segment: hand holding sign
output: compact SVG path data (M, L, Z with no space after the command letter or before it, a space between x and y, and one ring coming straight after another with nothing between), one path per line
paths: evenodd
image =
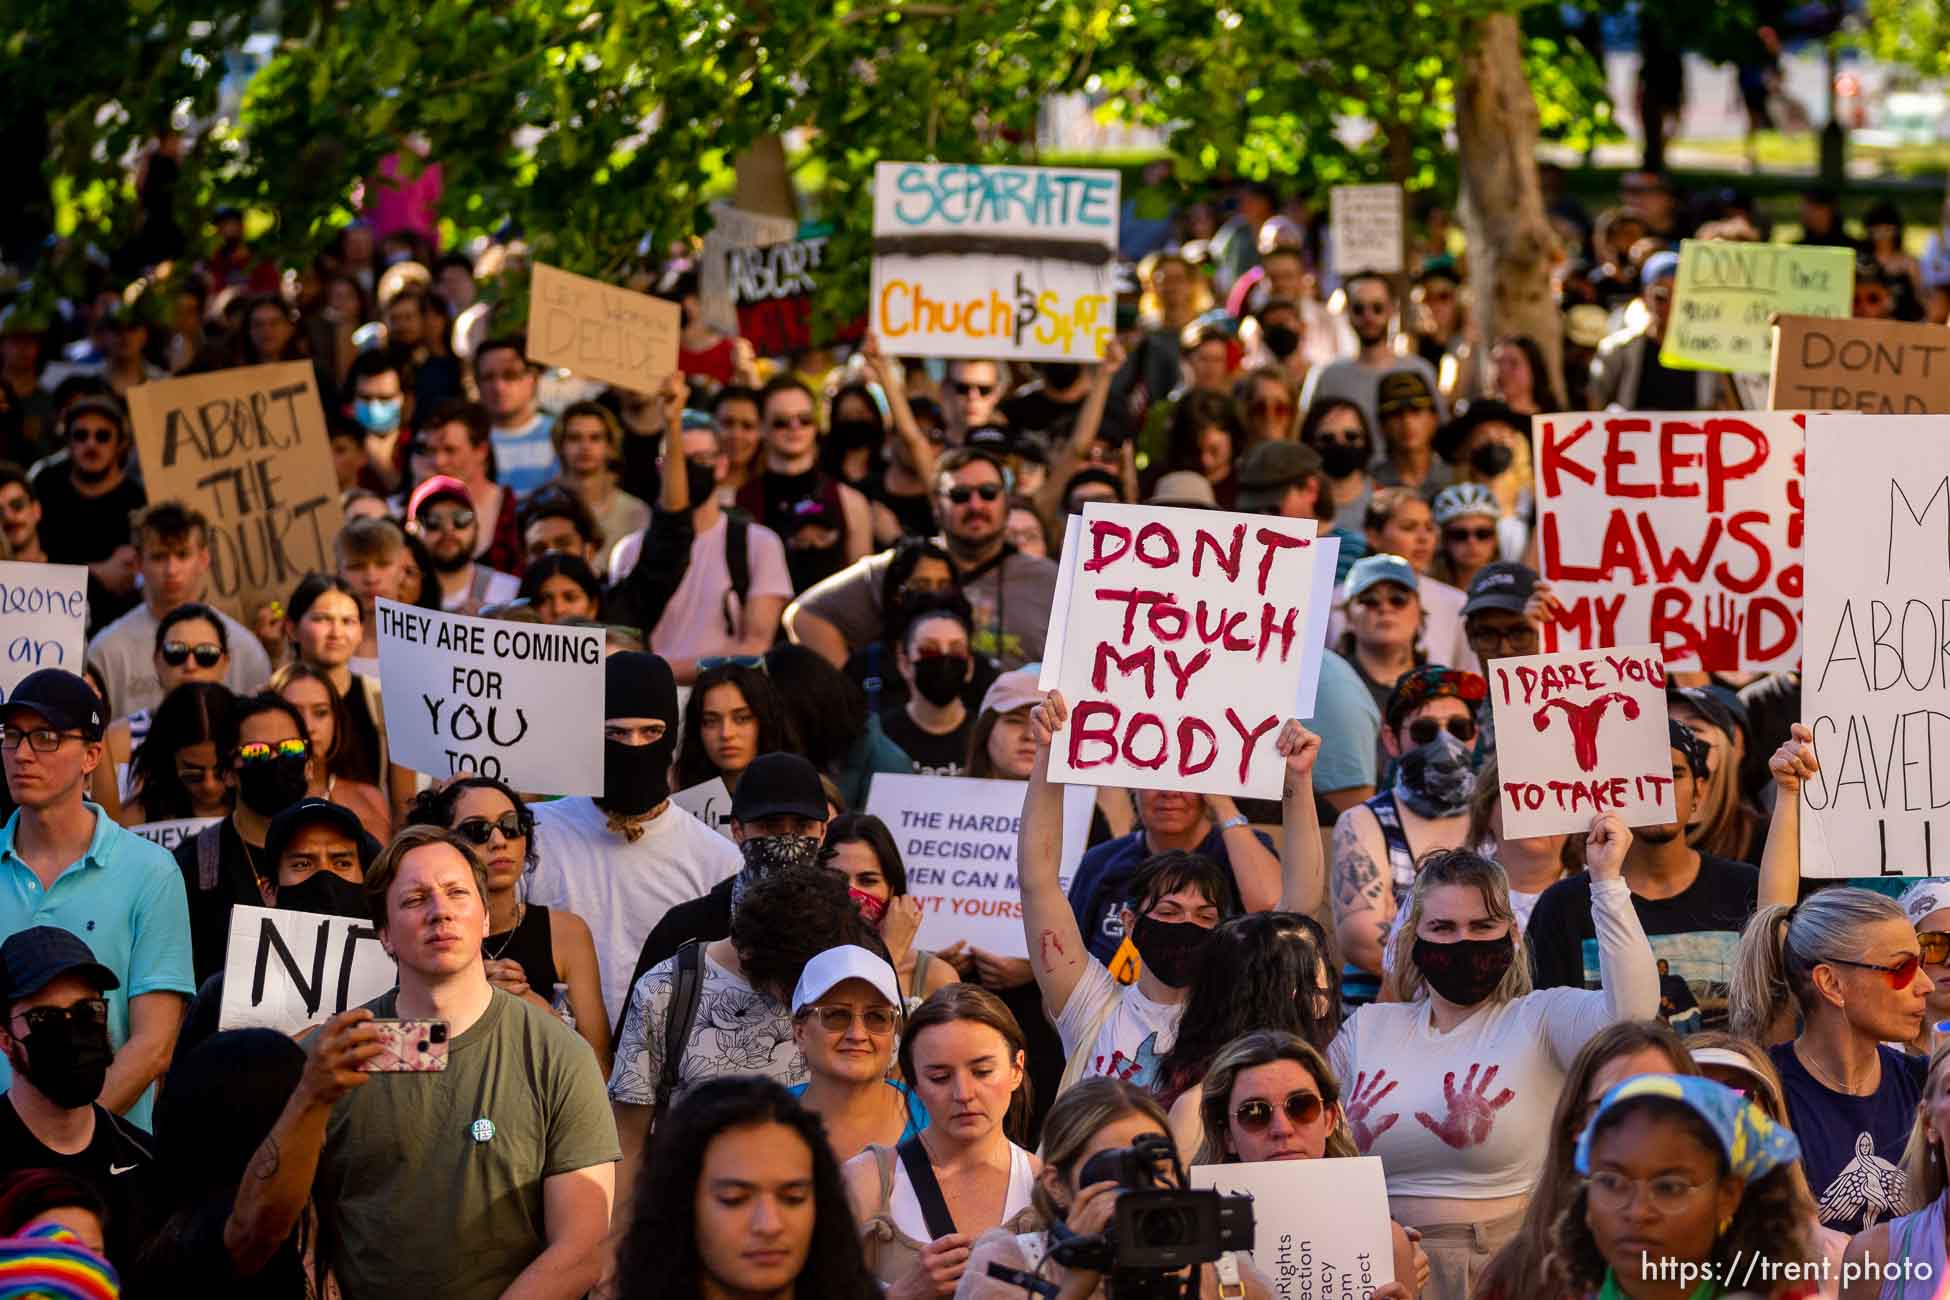
M1615 813L1605 812L1594 817L1586 840L1586 858L1588 874L1593 881L1617 879L1621 877L1624 860L1634 838L1621 817Z
M1812 730L1804 724L1796 723L1790 727L1790 739L1779 747L1770 759L1769 766L1780 795L1791 798L1797 797L1804 783L1819 775L1819 766L1815 754Z

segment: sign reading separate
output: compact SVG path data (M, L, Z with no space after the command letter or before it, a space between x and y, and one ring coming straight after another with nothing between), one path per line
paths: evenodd
M681 312L680 305L537 263L533 265L527 343L528 356L538 363L562 366L577 374L645 394L654 393L677 368Z
M497 777L517 789L536 794L595 795L603 788L603 630L521 624L424 609L381 598L376 601L381 681L387 704L385 723L393 760L438 778L465 772Z
M286 598L305 573L337 571L332 542L343 521L323 411L311 363L301 361L232 369L140 384L128 391L128 403L149 502L179 500L201 511L210 522L210 600L247 623L263 600Z
M1513 838L1583 832L1597 813L1614 812L1629 826L1666 824L1677 820L1671 773L1664 670L1655 645L1494 659L1488 673L1495 724L1504 834Z
M1791 670L1799 662L1802 591L1801 415L1782 412L1545 414L1534 421L1541 568L1567 610L1544 631L1546 651L1655 643L1669 671Z
M882 162L876 166L870 326L891 355L1094 361L1115 332L1115 268L1121 181L1116 171L1049 167Z
M397 981L396 965L379 943L377 932L367 920L240 905L231 912L219 1029L266 1027L292 1035L386 993Z
M730 794L721 776L672 794L671 801L728 839L731 838L730 825Z
M1783 315L1774 325L1773 367L1768 403L1773 409L1836 411L1852 410L1888 414L1950 413L1950 333L1935 324Z
M1315 576L1314 521L1215 511L1091 503L1073 527L1082 533L1056 680L1069 707L1070 718L1051 754L1050 778L1060 782L1280 798L1285 764L1273 744L1301 691L1307 657L1321 655L1321 646L1309 642Z
M184 841L193 837L204 829L221 821L222 817L195 817L146 823L128 828L134 833L172 852Z
M908 874L908 893L922 905L922 919L915 943L932 952L959 941L1000 956L1027 957L1016 863L1018 834L1026 783L1019 781L881 773L873 778L865 811L881 817L893 835ZM1085 848L1096 791L1081 785L1065 789L1061 862L1076 863Z
M1356 1300L1395 1280L1393 1242L1382 1162L1377 1156L1200 1165L1187 1170L1191 1186L1254 1198L1255 1244L1250 1254L1255 1267L1272 1281L1275 1295L1285 1300Z
M1772 319L1778 314L1848 318L1852 309L1855 255L1852 249L1740 242L1684 240L1660 360L1667 367L1765 374L1770 371Z
M1403 189L1395 184L1336 186L1330 192L1331 268L1342 281L1359 272L1398 273L1404 269Z
M8 697L21 680L40 668L62 668L79 674L84 664L88 572L84 565L0 561L0 701Z
M1950 449L1940 417L1839 414L1807 418L1808 590L1802 681L1802 719L1811 729L1821 771L1802 787L1801 847L1803 875L1814 877L1950 875L1950 656L1950 483Z

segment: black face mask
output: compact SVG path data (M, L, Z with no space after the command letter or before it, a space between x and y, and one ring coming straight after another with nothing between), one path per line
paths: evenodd
M240 767L237 772L238 796L249 809L268 819L305 797L308 785L307 766L309 760L305 757L281 755Z
M1412 948L1413 959L1434 991L1456 1006L1473 1006L1485 1000L1499 985L1514 961L1515 947L1508 936L1496 939L1472 940L1438 943L1417 937Z
M1301 340L1298 331L1286 326L1266 326L1261 329L1261 337L1267 348L1273 355L1283 360L1291 356L1299 346Z
M966 684L970 660L962 655L929 655L913 661L915 688L922 697L937 707L945 707L957 697Z
M1479 445L1470 453L1469 462L1473 469L1487 477L1494 477L1508 470L1513 463L1514 453L1510 447L1500 442L1492 442Z
M600 805L608 812L631 816L647 812L669 798L668 773L675 744L675 737L669 733L662 739L650 745L629 745L606 738L604 744L604 790Z
M1043 363L1041 370L1047 388L1058 390L1066 389L1075 384L1081 371L1080 364L1065 362Z
M880 442L883 436L879 427L872 420L857 419L836 421L831 426L830 435L838 446L847 450L871 447Z
M276 897L276 907L281 910L364 919L369 915L363 889L328 870L318 870L304 880L278 889Z
M14 1061L18 1069L47 1098L61 1108L71 1110L87 1106L98 1098L114 1054L105 1025L78 1024L71 1018L55 1024L42 1026L17 1040L25 1055L25 1061Z
M1345 478L1365 468L1371 458L1371 449L1366 443L1350 444L1339 442L1327 442L1319 448L1324 470L1328 477L1334 479Z
M1182 989L1190 984L1199 961L1213 934L1213 930L1190 922L1165 922L1146 916L1139 918L1133 930L1132 940L1144 967L1170 988Z
M690 504L694 508L711 498L716 493L716 475L714 466L686 462L686 473Z

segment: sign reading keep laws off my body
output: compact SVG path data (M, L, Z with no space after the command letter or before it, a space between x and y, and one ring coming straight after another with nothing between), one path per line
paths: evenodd
M603 635L600 629L521 624L439 612L382 599L376 601L380 665L388 739L395 761L438 778L465 772L498 777L518 790L538 794L579 795L601 793L604 702Z
M1117 172L1063 168L881 162L876 167L870 326L890 353L931 356L1087 361L1099 358L1115 329L1114 282L1120 199Z

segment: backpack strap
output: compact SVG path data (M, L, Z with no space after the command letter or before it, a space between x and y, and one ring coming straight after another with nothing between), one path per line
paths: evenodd
M725 553L730 585L722 603L727 636L736 638L739 631L738 624L750 585L751 573L749 550L749 523L738 516L726 515Z
M221 874L221 832L225 822L219 822L200 831L196 838L196 853L198 868L198 887L203 892L213 892L218 886Z
M931 1240L954 1234L957 1230L938 1183L925 1148L918 1136L900 1144L895 1150L909 1176Z
M679 1081L679 1069L697 1013L701 991L701 941L691 940L680 947L675 954L671 994L665 1012L663 1057L656 1086L653 1119L665 1114Z

